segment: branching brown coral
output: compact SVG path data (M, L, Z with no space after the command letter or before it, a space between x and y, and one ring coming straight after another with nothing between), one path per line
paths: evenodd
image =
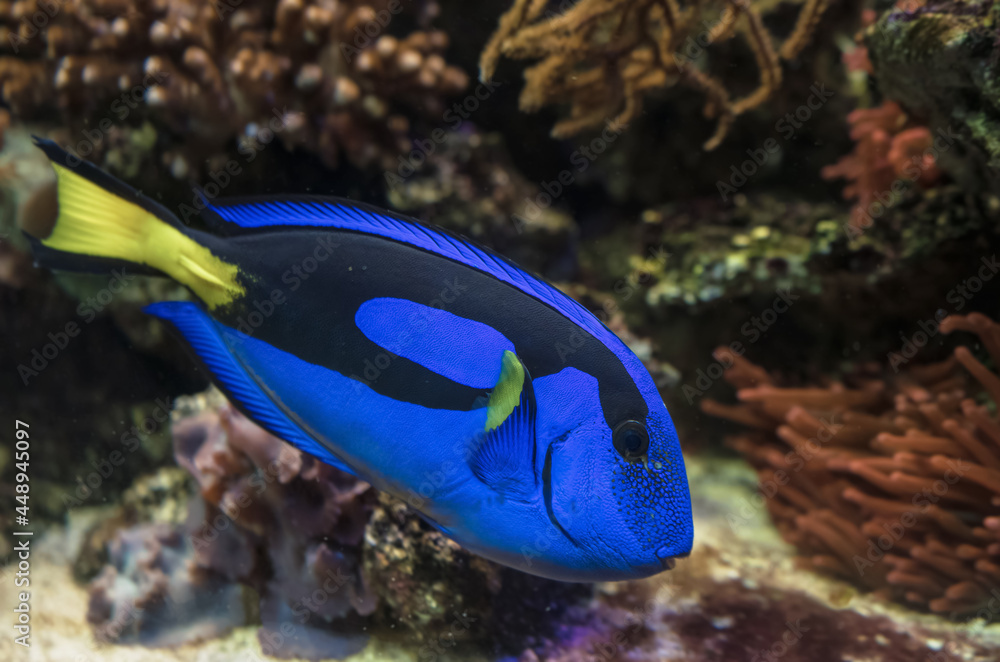
M569 102L569 116L556 123L551 135L560 139L609 121L616 125L628 123L641 112L643 99L647 92L680 83L704 92L707 98L704 113L719 120L715 134L704 144L707 150L719 145L735 117L763 103L779 87L782 77L781 61L794 59L806 46L828 4L828 0L805 0L792 33L778 46L763 22L758 6L748 0L693 0L683 4L673 0L581 0L559 15L543 14L550 4L544 0L515 0L514 6L501 18L499 27L483 51L480 63L482 79L491 78L501 57L542 60L525 71L526 83L520 98L520 109L530 112L547 105ZM758 88L745 96L732 100L721 81L697 67L695 61L706 48L734 38L740 34L753 53L761 76Z
M185 137L180 149L168 156L174 174L184 176L205 157L236 137L245 140L242 149L258 148L278 135L286 146L302 146L318 152L327 164L335 165L343 154L356 165L389 167L400 152L409 150L407 117L400 111L405 107L439 117L444 108L442 98L464 89L468 77L441 57L449 41L442 31L416 31L401 39L390 34L406 4L391 0L261 0L256 2L183 0L72 0L65 3L19 0L0 4L0 50L10 54L0 58L0 94L18 119L38 119L40 113L55 107L62 111L64 121L79 130L85 127L95 150L108 126L148 116Z
M1000 591L1000 423L995 410L1000 398L1000 378L977 359L967 347L958 347L947 361L913 368L888 379L859 374L851 386L839 383L809 388L786 388L745 358L734 357L725 379L738 389L739 405L729 406L706 400L703 410L756 429L728 441L756 467L768 510L785 539L799 549L807 564L881 593L891 599L955 617L977 613ZM980 314L947 317L940 322L940 332L969 331L975 333L995 364L1000 363L1000 325Z

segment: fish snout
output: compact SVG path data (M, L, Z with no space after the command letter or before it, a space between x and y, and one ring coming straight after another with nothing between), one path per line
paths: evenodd
M671 545L664 545L657 550L656 554L664 570L672 570L676 565L676 557L672 553Z

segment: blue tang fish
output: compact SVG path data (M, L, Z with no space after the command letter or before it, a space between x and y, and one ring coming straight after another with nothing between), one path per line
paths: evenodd
M692 549L693 525L685 468L674 425L648 371L621 340L580 304L501 257L455 235L379 209L334 198L309 197L236 199L207 203L201 215L211 232L187 228L171 211L49 141L35 139L57 172L58 215L53 226L31 238L38 263L57 269L99 271L125 264L132 272L166 276L188 287L201 302L160 302L144 309L173 326L227 397L257 424L302 450L410 503L434 526L473 553L529 573L565 581L627 580L658 574Z

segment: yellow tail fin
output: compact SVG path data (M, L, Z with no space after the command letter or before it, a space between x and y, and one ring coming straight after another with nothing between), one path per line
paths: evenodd
M36 143L51 160L57 176L58 215L48 236L33 238L39 262L49 267L88 270L112 262L128 262L169 276L188 287L211 308L224 306L246 292L240 283L238 266L224 261L195 239L168 210L110 175L66 152L50 141L36 139Z

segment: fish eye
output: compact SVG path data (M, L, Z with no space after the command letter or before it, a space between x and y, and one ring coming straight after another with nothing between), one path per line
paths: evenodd
M649 440L648 433L644 425L638 421L628 420L618 424L613 433L613 444L618 453L627 461L632 462L639 461L648 451Z

